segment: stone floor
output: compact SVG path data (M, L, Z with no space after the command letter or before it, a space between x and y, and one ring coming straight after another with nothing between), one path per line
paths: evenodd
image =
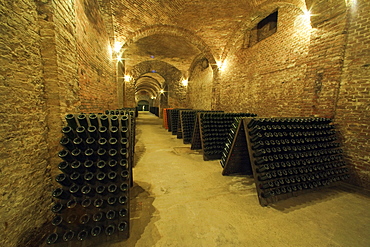
M344 185L323 189L279 202L267 207L260 207L253 179L245 176L221 176L222 168L218 161L203 161L203 155L190 149L190 145L186 145L162 127L160 119L147 112L140 112L137 122L136 164L134 170L134 178L135 184L131 192L131 236L127 241L102 245L106 247L153 247L169 247L260 246L350 246L370 246L370 196L363 191Z

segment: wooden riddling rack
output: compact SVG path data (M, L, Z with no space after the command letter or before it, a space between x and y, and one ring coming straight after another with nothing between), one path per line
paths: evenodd
M85 246L98 243L122 241L130 237L130 188L133 184L132 171L134 146L135 110L127 109L121 109L97 114L66 114L67 126L62 129L63 136L60 142L64 149L59 152L59 156L63 161L57 166L62 173L56 176L56 181L61 185L53 191L53 197L55 201L52 211L55 215L52 221L55 230L47 237L46 242L55 246Z
M169 124L168 116L169 114L168 111L174 108L164 108L163 111L163 127L167 130L169 129L169 125L168 122Z
M348 170L343 159L341 145L337 140L336 132L330 119L324 118L242 118L237 124L234 133L230 132L231 146L224 150L224 161L220 161L224 168L223 175L243 172L243 170L251 170L255 181L260 205L265 206L283 199L289 198L314 189L332 184L349 178ZM233 154L244 152L244 156L234 160ZM243 162L239 160L247 160L249 157L249 162Z
M193 135L191 149L195 150L198 149L203 149L203 157L204 161L211 160L221 159L225 143L227 139L228 133L234 121L234 117L251 117L257 115L250 113L233 113L211 112L198 112L197 115Z
M196 118L197 113L202 112L204 113L209 112L224 112L222 111L217 111L197 110L180 110L179 115L178 130L177 135L179 139L183 138L183 143L186 144L191 144Z

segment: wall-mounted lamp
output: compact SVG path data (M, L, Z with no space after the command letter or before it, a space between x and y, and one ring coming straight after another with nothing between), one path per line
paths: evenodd
M156 97L152 96L151 98L152 100L156 99Z
M117 58L116 58L118 62L121 62L122 61L122 57L121 56L117 56Z
M125 81L128 82L130 81L132 77L129 75L125 75L124 78Z
M187 86L188 84L188 79L183 79L185 80L181 80L183 81L181 82L183 86Z
M311 12L308 10L304 10L303 13L304 11L303 16L305 19L305 20L310 21L310 17L312 16Z
M122 42L115 42L114 44L114 48L112 49L116 52L119 52L120 51L122 46Z
M164 89L162 89L159 91L162 95L164 93Z
M227 66L227 62L225 59L224 61L218 60L220 61L216 61L217 66L220 71L224 71Z

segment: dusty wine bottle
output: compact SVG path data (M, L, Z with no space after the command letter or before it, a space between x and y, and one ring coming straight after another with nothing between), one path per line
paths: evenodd
M65 149L69 150L73 150L75 147L73 143L70 138L64 136L64 137L61 138L60 143Z
M71 153L67 150L64 149L62 150L58 153L58 156L62 159L67 162L73 162L74 160L74 158Z
M76 132L79 137L83 139L87 139L88 137L87 131L86 130L84 126L80 126L76 128Z
M108 236L110 236L114 234L115 232L115 225L113 224L108 225L105 229L105 234Z
M57 182L62 185L64 186L68 186L67 187L71 185L72 183L69 179L67 175L63 173L62 174L58 174L55 179L56 181Z
M81 126L85 128L88 128L88 123L87 118L85 114L79 114L77 117L78 121L80 125Z
M79 231L77 235L77 240L82 241L86 240L87 239L89 235L88 236L88 231L84 229L80 231Z
M109 127L109 120L107 115L102 114L102 115L99 116L99 121L100 119L101 126L108 127Z
M92 228L91 233L92 236L95 237L99 236L101 232L102 228L100 226L96 226Z
M63 236L63 240L67 242L72 240L73 239L75 234L74 231L70 230L69 230L65 232Z
M77 120L75 118L74 114L67 114L65 117L66 120L68 125L69 126L74 129L76 129L78 127Z
M88 116L91 126L97 127L98 125L99 127L98 119L97 115L93 113L92 113Z
M69 193L61 188L57 188L52 192L52 196L59 199L65 200L69 199L70 195Z

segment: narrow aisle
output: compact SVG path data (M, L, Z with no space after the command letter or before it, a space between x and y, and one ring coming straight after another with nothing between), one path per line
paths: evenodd
M218 161L203 161L203 155L190 149L190 145L184 145L182 141L162 127L162 120L148 112L140 112L137 120L135 156L136 162L134 169L134 186L131 191L131 236L127 241L108 245L110 247L161 247L165 246L182 247L271 246L370 246L367 230L370 226L369 197L347 190L331 188L289 199L268 207L263 207L259 205L253 178L245 176L221 176L222 168Z

